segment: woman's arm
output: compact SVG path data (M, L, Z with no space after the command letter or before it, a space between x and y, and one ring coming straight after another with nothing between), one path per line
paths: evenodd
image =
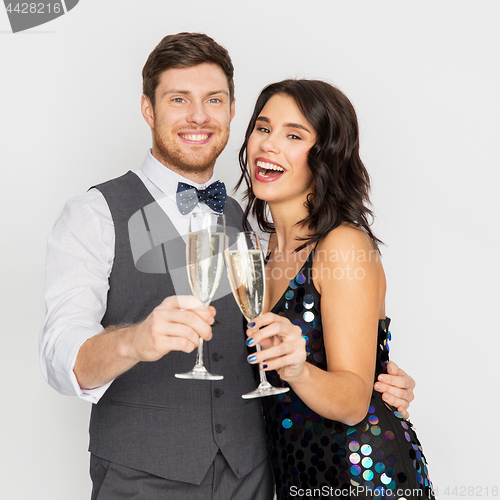
M361 231L349 226L341 226L330 233L317 247L313 270L314 283L321 295L321 310L328 371L322 370L308 363L287 365L280 359L281 367L278 371L282 379L287 381L306 404L316 412L328 418L351 424L357 423L366 415L372 391L375 366L376 346L379 314L383 304L384 276L378 255L369 238ZM267 314L256 320L256 329L269 325L258 332L252 331L256 341L276 335L285 345L287 337L283 321L275 319L275 315ZM275 358L282 354L277 349L286 347L280 344L266 350L268 369L274 369ZM293 332L294 325L290 325L285 328ZM282 327L283 333L276 333Z

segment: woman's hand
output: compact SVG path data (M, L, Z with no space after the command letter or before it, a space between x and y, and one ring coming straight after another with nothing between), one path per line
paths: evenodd
M248 356L248 361L252 364L261 363L263 370L276 370L282 380L289 381L295 380L300 377L303 371L306 358L305 340L302 335L302 331L300 327L292 324L287 318L269 312L260 316L248 325L247 336L248 336L247 345L254 346L259 343L263 350Z

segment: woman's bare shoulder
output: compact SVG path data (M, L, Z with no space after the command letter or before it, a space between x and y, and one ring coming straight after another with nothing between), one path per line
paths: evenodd
M344 256L348 252L366 252L369 254L373 254L372 258L379 255L379 253L373 242L367 233L363 230L351 224L342 224L328 233L329 234L318 243L318 250L328 251L343 252Z
M314 266L316 273L314 284L320 293L327 289L331 290L335 289L340 290L346 287L352 291L355 284L365 288L369 283L376 287L378 282L379 292L381 297L385 296L385 275L378 250L368 234L363 230L351 225L343 224L333 230L319 242L314 259Z

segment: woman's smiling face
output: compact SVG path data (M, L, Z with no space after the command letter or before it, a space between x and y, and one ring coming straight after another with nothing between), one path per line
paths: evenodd
M316 141L316 132L308 121L304 117L293 98L285 94L276 94L269 99L259 114L253 131L248 141L247 151L253 190L256 197L269 203L274 203L293 200L305 202L307 195L313 191L313 177L308 164L308 155L309 151Z

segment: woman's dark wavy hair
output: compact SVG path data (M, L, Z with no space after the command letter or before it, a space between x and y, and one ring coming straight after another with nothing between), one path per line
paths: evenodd
M265 87L258 98L239 153L239 161L242 172L235 190L245 181L247 188L244 194L247 204L244 214L244 228L249 229L248 217L251 213L256 219L261 229L266 232L274 232L274 226L269 220L267 203L255 197L252 191L247 152L248 141L260 112L271 97L277 94L287 95L294 99L305 118L313 127L317 135L316 143L311 148L308 155L308 164L314 180L314 192L308 196L306 204L308 215L298 223L310 228L311 234L299 240L305 242L296 251L320 240L342 223L350 223L363 230L368 234L376 249L381 242L369 228L374 218L369 206L370 177L359 156L359 138L358 125L355 111L350 101L340 90L325 82L316 80L301 80L288 79Z

